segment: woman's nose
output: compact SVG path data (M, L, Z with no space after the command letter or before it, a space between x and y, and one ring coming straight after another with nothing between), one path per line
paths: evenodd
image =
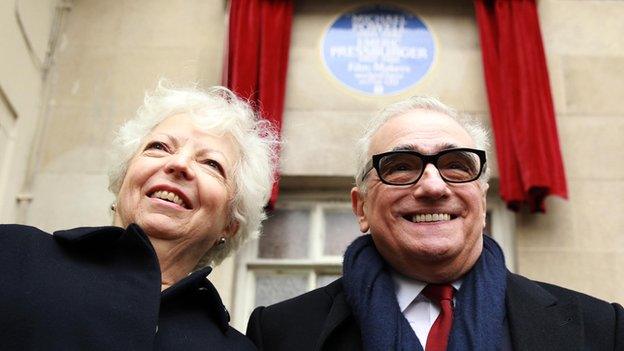
M434 199L438 199L443 197L448 194L449 190L448 184L442 178L437 168L432 164L427 164L420 179L418 181L414 190L414 195L418 197L425 197Z
M187 152L181 151L171 156L170 160L166 163L165 173L188 180L194 179L195 174L191 165L192 161L192 156Z

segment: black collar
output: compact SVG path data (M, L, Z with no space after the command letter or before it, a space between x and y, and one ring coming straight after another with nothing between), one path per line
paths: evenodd
M122 236L127 232L122 227L108 226L104 226L102 227L82 227L66 230L57 231L53 233L54 239L63 244L84 247L95 247L100 245L107 246L113 244ZM130 230L132 226L139 227L132 224L127 228Z
M143 245L145 249L152 252L153 258L158 259L148 237L138 225L130 224L127 229L115 226L95 227L83 227L53 232L54 239L64 246L79 250L107 250L121 243L128 244L128 240L136 245ZM215 287L207 278L212 269L209 265L192 273L172 286L164 290L161 295L161 304L190 293L197 293L201 295L201 299L206 307L215 318L220 328L224 333L229 327L229 315Z
M224 333L228 330L229 326L230 317L214 285L207 278L213 267L207 266L190 274L172 286L166 289L162 293L162 303L176 299L177 297L188 296L191 294L199 294L204 306L206 307L215 319L220 328Z

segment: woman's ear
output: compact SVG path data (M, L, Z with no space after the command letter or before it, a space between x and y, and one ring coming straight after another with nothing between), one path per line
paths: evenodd
M113 226L121 227L125 229L125 227L122 222L121 217L118 210L116 201L115 202L111 204L110 209L112 213L113 217Z
M225 229L225 234L227 238L231 238L232 237L238 232L239 226L239 222L236 220L232 220Z

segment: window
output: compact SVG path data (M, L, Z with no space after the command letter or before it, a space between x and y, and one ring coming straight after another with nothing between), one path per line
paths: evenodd
M346 201L291 200L278 206L265 223L262 238L246 246L241 252L241 261L238 268L239 279L235 293L235 310L234 323L239 330L244 330L247 319L254 307L276 303L330 283L340 277L342 268L342 257L346 248L355 238L361 234L352 213L350 203Z
M327 188L317 190L311 189L301 192L284 189L278 206L265 223L261 239L248 244L240 250L234 293L233 325L240 330L245 330L248 317L256 306L264 306L285 300L330 283L340 277L342 269L342 257L347 246L361 233L351 209L351 204L348 198L351 179L345 179L345 183L328 191ZM503 249L509 269L514 271L514 249L513 244L514 216L499 198L495 181L491 181L491 185L488 200L486 233L490 233L499 243ZM321 178L316 185L324 184Z

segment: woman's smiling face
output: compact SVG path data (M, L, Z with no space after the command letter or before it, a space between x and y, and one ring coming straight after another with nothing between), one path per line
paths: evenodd
M204 253L223 236L227 237L235 233L237 225L232 222L228 205L234 194L233 170L240 155L233 140L229 135L220 135L206 132L197 127L191 117L185 114L178 114L167 118L154 128L146 137L137 153L131 160L117 198L116 223L125 227L132 223L138 224L152 240L170 241L188 248L202 246Z

